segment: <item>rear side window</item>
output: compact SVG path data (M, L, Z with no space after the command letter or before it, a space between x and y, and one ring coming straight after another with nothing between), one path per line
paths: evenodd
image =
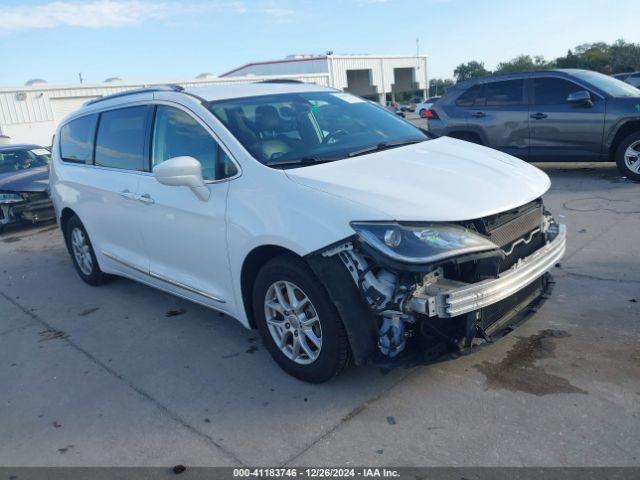
M469 107L473 106L484 105L484 98L482 94L483 88L483 84L476 84L463 93L458 99L456 103L458 106L465 107Z
M524 104L524 80L506 80L508 81L492 82L485 85L486 106L503 106L520 105Z
M233 176L237 173L236 167L207 130L194 118L180 109L161 105L157 107L153 131L152 156L154 166L171 158L182 156L190 156L201 162L203 178L207 180L219 180Z
M584 90L584 88L572 82L559 78L548 77L544 78L534 78L533 83L534 96L533 101L533 105L551 105L566 104L568 95L577 91Z
M103 112L100 117L96 139L95 164L102 166L121 169L141 171L146 170L145 151L145 141L148 136L148 131L151 108L149 105L139 107L131 107Z
M63 161L89 164L93 162L93 155L95 132L98 114L94 114L78 118L71 121L63 126L60 131L60 154Z

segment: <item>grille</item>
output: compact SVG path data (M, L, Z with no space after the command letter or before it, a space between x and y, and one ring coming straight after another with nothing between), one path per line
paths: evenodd
M540 233L531 234L534 230L542 227L544 218L544 207L541 199L537 199L529 203L505 212L460 223L464 227L474 230L488 238L506 252L511 253L501 260L494 258L486 258L453 265L444 265L444 273L447 278L468 283L474 283L489 278L493 278L515 265L519 259L527 257L540 248L545 244L544 234ZM520 239L529 240L519 242Z
M544 276L538 279L509 297L485 308L481 309L481 327L486 330L498 321L507 315L513 312L516 307L520 306L528 300L533 301L534 297L542 292L545 279Z
M518 259L524 258L532 254L537 250L542 247L545 243L544 235L541 233L537 233L531 237L530 243L520 243L514 247L512 252L510 254L500 261L499 268L499 273L507 270L517 263Z
M542 206L540 205L488 231L489 238L495 243L502 248L508 247L512 243L528 234L536 228L541 228L543 219L543 215Z
M483 233L506 252L511 251L498 265L498 272L502 272L512 267L520 259L528 256L544 245L544 237L542 233L531 234L534 230L542 227L543 221L543 206L541 198L515 209L480 219L480 226L484 231ZM516 242L522 239L528 240L528 242Z

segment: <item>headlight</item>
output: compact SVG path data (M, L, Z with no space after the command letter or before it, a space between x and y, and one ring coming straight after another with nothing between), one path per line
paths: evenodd
M351 225L363 241L381 253L400 262L417 264L430 263L465 254L498 249L499 247L491 241L475 232L460 226L445 224L427 224L415 226L406 226L393 223L352 222Z
M22 197L18 194L12 193L0 193L0 203L10 203L21 202L23 201Z

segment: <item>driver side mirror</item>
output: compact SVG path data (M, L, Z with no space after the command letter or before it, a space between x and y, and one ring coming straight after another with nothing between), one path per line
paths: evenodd
M580 90L582 91L577 91L569 94L567 98L567 102L576 105L582 105L590 107L593 105L590 92L584 90Z
M188 186L201 201L207 201L210 196L210 191L204 182L202 175L202 168L200 162L194 158L189 156L182 156L169 159L157 165L153 169L153 175L158 182L164 185L171 186Z

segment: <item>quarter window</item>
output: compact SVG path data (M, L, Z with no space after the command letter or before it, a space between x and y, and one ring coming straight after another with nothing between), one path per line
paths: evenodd
M141 171L145 171L145 157L144 153L151 107L147 106L131 107L103 112L100 117L96 142L95 161L96 165L121 169Z
M506 80L508 81L492 82L485 85L486 106L503 106L520 105L524 104L524 80Z
M459 98L456 103L458 106L465 107L469 107L473 106L484 105L484 97L482 96L483 84L476 84L463 93Z
M237 168L205 128L191 116L182 110L162 105L157 107L153 132L153 141L152 152L153 166L174 157L185 156L193 157L201 163L204 180L218 180L230 177L237 173Z
M566 104L568 95L577 91L583 90L585 89L572 82L559 78L548 77L544 78L535 78L533 81L534 96L533 103L536 105L551 105Z
M97 114L94 114L81 117L73 120L62 126L60 133L60 154L63 161L79 163L93 163L93 155L95 131L97 120Z

